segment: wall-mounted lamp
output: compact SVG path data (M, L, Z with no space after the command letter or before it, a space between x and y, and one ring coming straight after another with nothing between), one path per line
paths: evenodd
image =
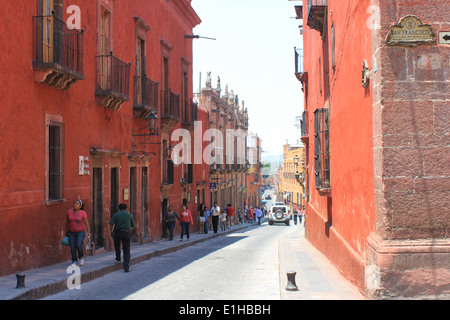
M144 136L149 136L158 135L158 119L159 119L156 113L157 112L151 111L145 119L147 122L147 126L138 130L140 132L144 130L148 130L148 133L140 133L132 134L133 137Z
M199 39L199 38L211 40L216 40L215 38L205 37L197 35L184 35L184 38L187 39Z
M146 155L146 151L140 151L135 149L140 145L162 144L160 142L150 142L147 137L152 136L159 135L158 130L158 117L155 111L151 111L145 119L147 122L147 126L143 128L137 129L137 133L133 128L132 133L132 155L142 152L144 158ZM143 138L137 138L139 137L145 137Z
M151 111L149 114L146 118L148 124L149 134L150 135L158 135L158 119L159 119L155 112Z
M368 64L366 60L363 61L362 75L362 79L361 83L364 88L366 88L368 87L371 76L371 72L370 72Z

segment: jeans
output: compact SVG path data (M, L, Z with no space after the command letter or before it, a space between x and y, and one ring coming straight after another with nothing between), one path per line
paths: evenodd
M72 259L72 263L77 262L77 250L78 252L78 259L82 259L83 257L83 242L85 234L85 231L77 232L72 232L68 232L69 243Z
M130 255L131 237L131 231L122 229L124 230L115 230L114 233L114 244L116 256L116 260L120 260L121 254L121 245L122 243L123 253L123 269L126 271L130 270L129 269L129 265L131 254Z
M189 238L189 228L190 222L181 222L181 232L180 239L184 239L183 238L184 231L186 231L187 237L188 240Z
M168 223L169 235L169 240L172 240L173 238L173 231L175 227L176 223L175 221L173 222L168 222L167 225Z

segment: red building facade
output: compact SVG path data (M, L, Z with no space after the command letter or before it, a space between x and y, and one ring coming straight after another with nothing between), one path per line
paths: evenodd
M308 0L296 6L297 17L303 20L303 65L296 50L297 67L296 75L301 83L305 98L305 109L302 122L302 139L305 144L307 204L306 235L309 241L324 253L337 268L371 298L441 297L448 294L450 243L448 239L449 206L448 169L441 164L449 157L447 143L449 114L449 70L448 59L449 47L438 41L438 32L449 29L448 19L449 7L442 1L429 2L421 1ZM406 37L405 34L422 34L423 38L416 40ZM390 33L401 39L396 42L390 40Z
M210 188L209 197L206 202L210 208L216 201L220 208L224 209L230 204L234 207L236 211L244 208L246 198L249 193L247 185L248 164L248 150L247 146L248 124L249 122L248 113L243 101L241 107L238 95L234 94L233 90L228 90L227 84L223 93L219 76L217 82L216 88L212 86L211 73L208 71L207 76L206 85L199 94L199 108L209 114L209 123L203 122L203 126L207 128L211 133L211 137L203 135L204 150L209 150L211 156L208 176L213 188ZM233 215L236 222L237 220L237 215Z
M3 49L0 58L3 69L0 76L0 95L4 114L0 122L4 132L0 139L2 147L0 158L3 176L0 188L0 275L65 261L69 254L66 248L61 246L66 212L77 198L83 200L90 224L94 248L92 254L113 249L108 222L120 202L125 202L135 219L136 227L133 231L133 243L142 243L163 237L162 213L169 202L178 211L184 202L196 216L198 196L208 192L205 175L210 168L201 164L174 165L169 155L172 148L171 133L178 128L183 128L193 134L194 120L208 121L208 115L192 102L192 37L192 29L201 22L188 0L117 1L103 0L88 1L72 0L35 0L19 6L12 2L2 2L0 43ZM20 46L10 39L21 39Z

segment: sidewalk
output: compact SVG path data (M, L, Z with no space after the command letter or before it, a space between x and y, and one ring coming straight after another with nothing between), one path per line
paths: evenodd
M67 268L71 265L69 259L68 261L46 267L22 272L26 275L25 280L25 288L16 289L17 282L15 274L8 275L0 277L0 300L31 300L40 299L67 289L67 280L73 273L67 273ZM133 265L157 256L177 251L181 249L212 238L240 230L257 226L257 224L238 224L225 231L219 231L215 234L210 230L208 234L200 234L197 232L191 232L189 241L185 240L181 243L176 236L173 241L163 240L151 242L147 244L131 246L131 258L130 262L131 270ZM113 250L104 253L92 256L85 257L85 265L81 267L81 283L89 282L104 275L115 271L122 270L123 266L121 262L114 261L115 254Z
M304 235L305 230L303 224L299 224L295 226L296 230L291 234L279 240L279 261L281 300L364 300L364 296L360 293L356 287L343 277L324 255L307 241ZM285 290L288 283L287 273L294 270L296 273L295 281L298 291L289 291Z

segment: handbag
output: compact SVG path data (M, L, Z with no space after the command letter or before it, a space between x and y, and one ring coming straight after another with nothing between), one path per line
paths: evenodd
M86 247L85 245L86 250L91 250L92 246L91 243L91 239L89 235L87 238Z
M66 237L64 237L61 243L63 244L61 245L68 246L69 246L69 239L67 235Z

